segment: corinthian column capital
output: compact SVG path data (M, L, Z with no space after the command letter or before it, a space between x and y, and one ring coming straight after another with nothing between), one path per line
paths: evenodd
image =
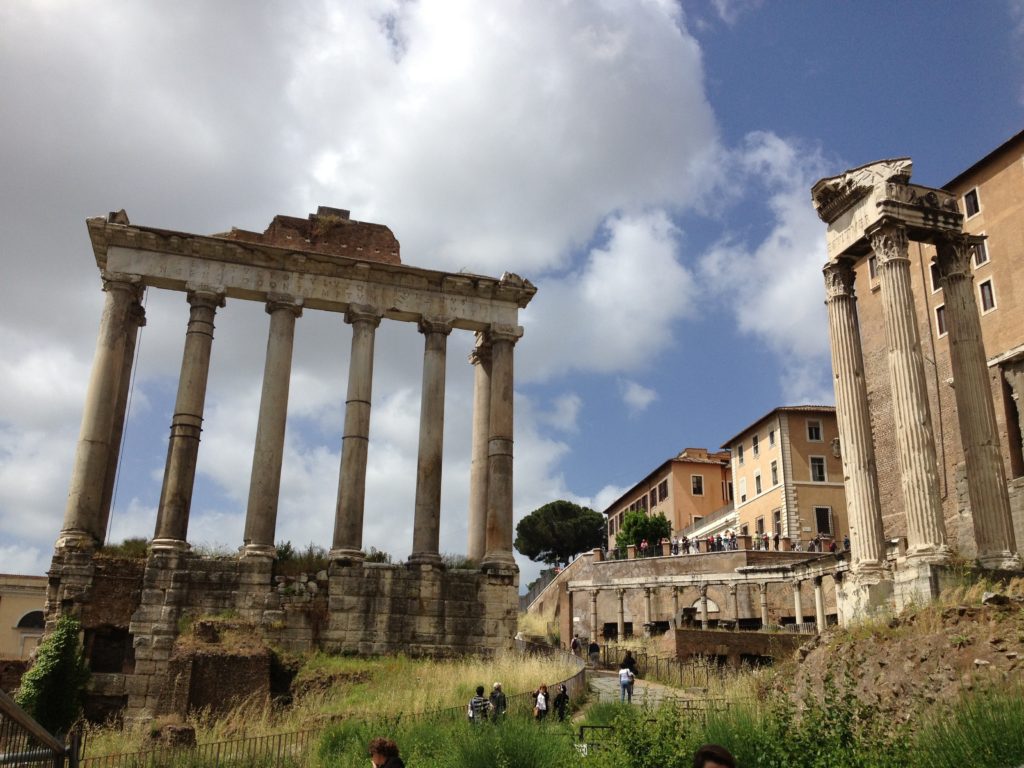
M826 292L826 300L845 297L853 297L854 293L855 274L852 263L844 258L827 263L823 269Z
M970 276L970 261L975 245L984 241L984 237L970 235L962 233L947 233L936 239L936 256L935 261L940 277L944 279L957 276L964 277Z
M909 239L904 224L888 220L884 220L867 233L873 251L878 260L879 266L883 267L890 262L898 260L909 261L908 250Z

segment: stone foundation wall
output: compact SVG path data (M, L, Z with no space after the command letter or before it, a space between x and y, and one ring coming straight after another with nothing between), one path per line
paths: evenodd
M183 628L202 616L233 618L258 627L265 641L288 652L300 653L316 649L339 653L445 656L485 652L511 646L516 631L518 570L483 572L476 570L368 563L332 567L327 571L291 579L273 575L274 562L263 558L203 558L187 552L155 552L145 561L116 561L73 550L56 552L51 566L47 608L48 628L64 612L80 617L87 635L103 653L104 673L94 674L89 694L97 699L126 701L125 718L139 720L195 706L195 679L206 679L204 662L181 661L175 645ZM114 659L116 642L125 643L123 664ZM269 661L258 674L270 681Z
M723 657L730 666L737 667L749 657L769 658L776 662L780 661L793 654L795 650L808 640L808 636L793 634L747 633L741 632L720 632L696 630L675 630L674 635L674 650L677 658L681 659L719 657Z

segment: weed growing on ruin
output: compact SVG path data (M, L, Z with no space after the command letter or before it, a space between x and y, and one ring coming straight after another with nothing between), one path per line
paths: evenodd
M76 619L68 615L59 617L54 630L39 646L34 664L23 677L16 698L17 703L51 733L65 734L80 714L82 706L82 695L90 674L84 659L79 637L80 625Z

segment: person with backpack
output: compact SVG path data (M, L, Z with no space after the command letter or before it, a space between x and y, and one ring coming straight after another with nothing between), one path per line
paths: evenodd
M570 646L571 652L576 656L580 656L582 648L578 633L573 636Z

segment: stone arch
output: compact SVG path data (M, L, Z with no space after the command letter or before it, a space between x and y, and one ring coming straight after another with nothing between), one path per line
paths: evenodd
M41 630L45 628L45 622L43 610L35 610L28 612L21 617L16 626L17 629L39 629Z

